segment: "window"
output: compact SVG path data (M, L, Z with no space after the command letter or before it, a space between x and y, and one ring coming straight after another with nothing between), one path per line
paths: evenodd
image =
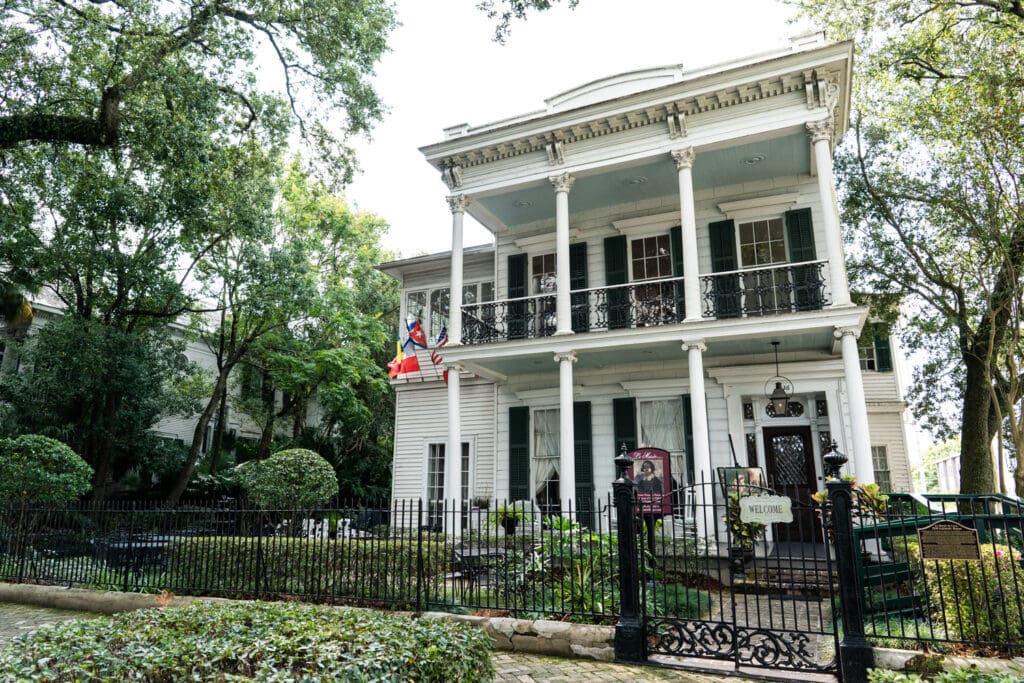
M445 457L446 443L433 443L428 445L427 462L427 493L429 526L433 528L442 528L445 499L444 483L445 477ZM470 446L469 442L462 442L461 483L461 495L463 500L467 501L469 497L470 473Z
M559 410L555 409L533 411L533 432L532 467L533 479L532 488L537 505L545 515L558 513L560 509L560 494L559 479L560 457L559 443L560 439Z
M643 280L669 278L673 277L670 241L668 234L648 237L631 240L631 261L633 280Z
M653 447L665 449L671 454L671 464L673 483L673 488L684 485L687 479L686 447L683 429L683 412L681 398L660 400L638 400L640 443L640 447Z
M871 448L875 480L879 487L880 492L888 494L892 492L891 480L886 446L872 446Z
M532 294L553 293L556 291L556 253L544 254L532 256L531 280Z
M443 327L447 326L449 319L450 291L448 287L408 292L406 296L406 309L407 321L419 321L426 337L431 343L435 342ZM468 306L494 300L494 285L492 281L477 283L463 285L463 305ZM470 319L474 319L475 313L470 310ZM464 314L464 326L468 323ZM403 329L403 340L406 335Z
M787 262L787 256L783 220L778 218L739 223L739 238L741 266L744 269L763 269L774 264ZM783 269L771 269L749 274L743 276L743 287L747 292L746 309L752 314L790 309L789 291L789 274Z
M877 370L877 365L873 342L872 344L870 339L866 345L863 344L859 346L860 366L862 371L872 371Z

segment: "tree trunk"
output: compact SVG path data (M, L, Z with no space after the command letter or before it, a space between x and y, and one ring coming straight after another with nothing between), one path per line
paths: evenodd
M217 408L220 398L226 387L233 364L225 364L218 375L212 395L200 417L195 428L191 445L186 461L172 489L167 498L167 503L173 506L177 504L185 490L191 478L199 459L203 436Z
M264 375L261 387L261 397L266 420L263 427L260 440L256 452L256 459L262 460L268 458L271 453L272 442L276 419L275 400L276 391L268 376Z
M991 379L984 370L984 364L973 357L965 356L966 378L964 387L961 432L960 493L992 493L995 489L995 475L991 447L993 434L990 423L991 403L989 383Z
M227 409L227 386L225 382L224 388L220 395L217 416L211 449L210 474L216 474L217 466L217 461L219 460L223 446L223 439L225 431L225 425Z

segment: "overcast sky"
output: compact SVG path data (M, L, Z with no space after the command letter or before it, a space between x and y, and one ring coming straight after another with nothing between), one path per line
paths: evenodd
M377 69L376 87L391 111L375 129L372 141L356 145L362 172L346 192L355 207L383 216L392 226L384 244L404 257L450 249L451 216L445 200L448 190L417 148L443 139L442 128L461 123L480 124L543 108L545 98L598 78L640 68L674 64L695 68L788 45L788 37L807 30L787 23L793 11L775 0L734 0L727 2L680 0L583 0L574 11L562 6L516 23L505 46L492 42L494 23L475 7L477 0L396 0L400 26L390 37L390 50ZM465 246L490 242L490 234L467 216Z

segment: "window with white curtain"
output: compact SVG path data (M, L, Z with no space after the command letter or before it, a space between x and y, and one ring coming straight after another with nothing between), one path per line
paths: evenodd
M560 459L559 448L560 430L558 408L533 411L533 443L532 456L533 490L536 503L545 514L557 513L560 503L559 472Z
M670 451L673 487L684 485L686 481L686 464L685 437L683 431L683 414L681 397L671 399L647 400L638 401L640 440L640 446L659 448Z

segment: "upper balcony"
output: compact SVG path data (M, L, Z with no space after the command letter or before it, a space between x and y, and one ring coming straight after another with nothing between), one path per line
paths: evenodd
M827 260L819 260L764 268L728 271L702 276L701 308L703 318L720 319L755 317L821 309L830 304L826 276ZM575 333L594 332L628 328L640 328L679 324L685 320L684 278L676 277L634 282L619 285L573 290L570 295L572 328ZM550 292L532 296L463 305L462 310L462 343L466 345L483 344L552 336L557 330L556 295Z

